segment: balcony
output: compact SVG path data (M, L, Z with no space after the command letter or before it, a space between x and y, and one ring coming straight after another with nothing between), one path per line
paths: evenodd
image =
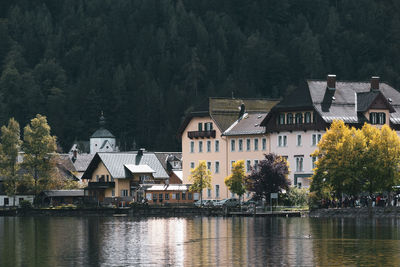
M88 188L91 189L101 189L114 188L115 186L115 182L89 182L88 184Z
M188 132L188 136L190 139L197 138L215 138L216 136L216 132L215 130L212 130L208 131L190 131Z

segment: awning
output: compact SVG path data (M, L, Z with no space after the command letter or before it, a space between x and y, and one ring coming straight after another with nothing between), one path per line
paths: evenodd
M142 165L126 164L127 165L123 165L133 174L142 173L155 173L155 172L152 168L147 165Z

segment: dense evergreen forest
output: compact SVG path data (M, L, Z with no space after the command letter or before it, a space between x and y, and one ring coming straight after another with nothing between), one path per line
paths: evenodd
M66 150L74 139L87 140L97 127L99 114L103 109L109 128L118 139L122 150L131 149L134 141L141 147L158 151L181 150L176 135L184 114L209 96L231 96L232 92L238 97L280 97L295 89L298 84L308 78L325 78L327 73L335 73L340 80L366 80L373 75L377 75L397 88L400 88L400 1L354 0L187 0L0 0L0 123L4 124L11 116L24 125L38 113L46 115L58 142Z

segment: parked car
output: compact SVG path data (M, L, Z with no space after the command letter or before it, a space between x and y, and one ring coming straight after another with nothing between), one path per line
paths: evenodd
M209 199L205 201L204 206L212 207L216 205L214 204L219 201L218 200L210 199Z
M239 199L233 198L228 198L230 199L225 199L217 202L216 201L215 206L221 206L232 207L236 207L240 205Z
M209 200L205 199L207 200L199 200L195 202L194 201L194 205L198 207L203 206L213 206L213 205L212 201L214 200Z

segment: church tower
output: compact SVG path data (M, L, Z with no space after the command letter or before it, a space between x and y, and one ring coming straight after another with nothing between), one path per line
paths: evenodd
M106 121L102 111L99 121L99 129L94 132L90 138L90 154L94 154L98 152L112 152L117 151L116 144L116 139L114 135L109 131L105 128Z

